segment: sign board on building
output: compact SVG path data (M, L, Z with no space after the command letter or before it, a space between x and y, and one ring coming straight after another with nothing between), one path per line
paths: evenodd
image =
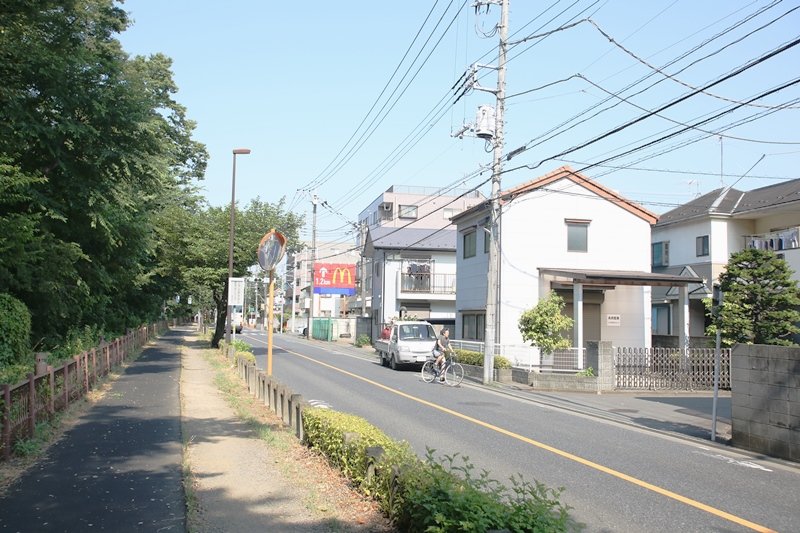
M314 268L314 294L335 294L352 296L356 293L355 286L355 264L343 264L315 263Z
M244 306L244 298L245 278L229 278L229 283L228 306Z
M607 314L607 326L612 327L619 327L621 324L621 315L617 314Z

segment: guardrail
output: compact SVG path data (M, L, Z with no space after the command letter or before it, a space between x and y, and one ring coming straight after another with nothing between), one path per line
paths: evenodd
M108 342L102 341L99 345L76 356L56 368L41 363L34 373L28 373L28 379L15 385L4 384L0 385L2 392L0 399L0 458L6 460L10 458L15 443L34 436L37 423L52 418L56 413L67 409L70 404L83 397L94 388L100 379L108 374L152 338L166 330L168 326L166 320L131 330L125 335Z

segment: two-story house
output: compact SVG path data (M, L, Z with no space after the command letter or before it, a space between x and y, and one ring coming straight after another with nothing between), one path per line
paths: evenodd
M479 192L421 187L393 186L377 197L360 213L362 258L357 270L359 295L350 302L356 313L370 315L373 335L380 325L402 314L430 320L439 324L452 324L455 316L455 255L456 237L450 219L457 214L486 200Z
M565 314L573 317L572 346L581 350L585 349L585 341L613 341L616 346L650 347L650 294L652 285L678 286L685 302L688 283L701 279L651 273L649 247L651 226L658 219L653 213L568 167L564 167L500 193L499 247L500 251L496 338L494 342L507 347L524 345L518 326L519 316L551 292L557 293L566 303ZM456 338L484 341L488 257L490 233L486 230L491 210L485 203L453 217L458 233L457 256ZM538 358L538 351L518 350L515 365L538 364L523 358Z
M717 189L661 215L651 231L652 272L695 275L706 279L706 284L692 286L690 306L692 336L703 336L705 311L702 299L711 296L712 285L724 269L731 254L750 247L774 250L780 257L784 258L795 273L795 279L800 279L800 178L744 192L731 187ZM674 290L661 288L652 290L652 327L654 335L675 335L676 295Z

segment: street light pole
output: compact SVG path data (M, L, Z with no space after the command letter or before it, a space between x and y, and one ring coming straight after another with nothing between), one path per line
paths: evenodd
M245 148L233 149L232 192L231 196L230 217L229 250L228 263L228 275L226 297L226 346L230 346L232 319L231 320L232 309L230 303L230 280L233 276L234 231L235 223L235 192L236 170L236 156L250 154L252 150Z

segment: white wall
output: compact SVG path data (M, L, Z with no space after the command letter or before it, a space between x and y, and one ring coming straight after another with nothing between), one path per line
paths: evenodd
M564 268L650 271L650 226L648 222L612 203L595 195L570 180L561 180L547 186L549 190L563 190L564 194L542 191L529 193L516 199L504 208L502 222L502 260L500 332L502 344L523 344L517 325L520 314L539 302L539 268ZM643 346L650 334L644 335L645 330L649 331L649 301L645 307L642 287L627 287L619 292L607 291L601 314L605 316L607 308L612 305L630 315L632 322L631 330L624 333ZM564 219L589 220L587 252L567 252L567 226Z

